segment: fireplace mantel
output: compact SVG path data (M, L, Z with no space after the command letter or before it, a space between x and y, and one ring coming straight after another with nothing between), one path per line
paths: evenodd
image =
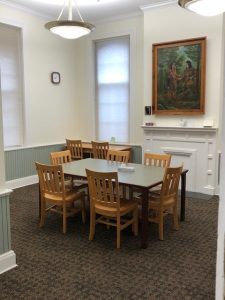
M194 132L211 133L216 133L218 129L219 128L211 127L180 127L176 126L172 127L154 126L150 126L142 125L141 127L146 131L169 131L180 132L178 131L185 132Z
M185 168L189 170L187 177L187 190L190 191L214 195L217 191L218 185L218 164L217 141L217 134L218 128L212 127L172 127L150 126L142 125L144 133L143 152L167 153L172 155L171 165L178 165L183 164Z

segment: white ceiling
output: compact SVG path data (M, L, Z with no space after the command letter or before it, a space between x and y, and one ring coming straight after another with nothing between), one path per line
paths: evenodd
M124 16L134 15L141 12L141 7L152 7L170 4L171 3L177 3L178 0L76 0L80 11L84 21L94 21L96 22L104 20L116 18ZM64 4L64 0L0 0L0 4L4 4L18 8L44 17L50 19L56 19L58 16ZM74 19L79 19L76 11L74 8ZM66 14L64 16L66 19Z

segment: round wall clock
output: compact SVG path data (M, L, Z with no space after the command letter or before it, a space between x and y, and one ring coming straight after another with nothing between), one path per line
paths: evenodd
M51 82L54 84L59 84L60 82L60 73L58 72L52 72L51 75Z

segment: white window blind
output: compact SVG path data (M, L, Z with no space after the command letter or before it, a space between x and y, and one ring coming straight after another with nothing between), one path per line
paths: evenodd
M97 119L96 117L97 137L100 140L104 140L108 141L113 137L115 137L116 142L128 142L129 138L129 106L130 74L129 75L130 56L129 52L130 46L130 41L129 36L123 36L110 39L96 41L95 45L96 65L96 111Z
M18 146L22 144L22 136L23 131L22 120L22 80L21 57L21 32L19 28L10 25L0 24L0 71L1 85L3 124L4 147L7 148L7 147Z

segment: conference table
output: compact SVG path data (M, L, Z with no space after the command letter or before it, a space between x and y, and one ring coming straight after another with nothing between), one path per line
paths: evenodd
M109 143L109 148L110 150L125 151L129 151L131 152L132 147L127 145L110 144ZM90 158L93 152L92 146L91 142L82 142L82 144L83 152L89 154L90 156Z
M142 192L141 227L141 248L147 248L148 244L148 199L149 189L158 185L162 183L163 178L165 169L162 167L151 166L147 166L140 164L129 163L123 168L121 168L121 163L109 161L101 159L96 159L88 158L63 164L63 170L65 175L71 176L74 178L87 178L85 169L89 169L94 171L103 172L118 172L118 180L121 185L139 188ZM189 170L184 170L181 175L181 197L180 220L184 222L185 216L185 205L186 183L186 174Z

